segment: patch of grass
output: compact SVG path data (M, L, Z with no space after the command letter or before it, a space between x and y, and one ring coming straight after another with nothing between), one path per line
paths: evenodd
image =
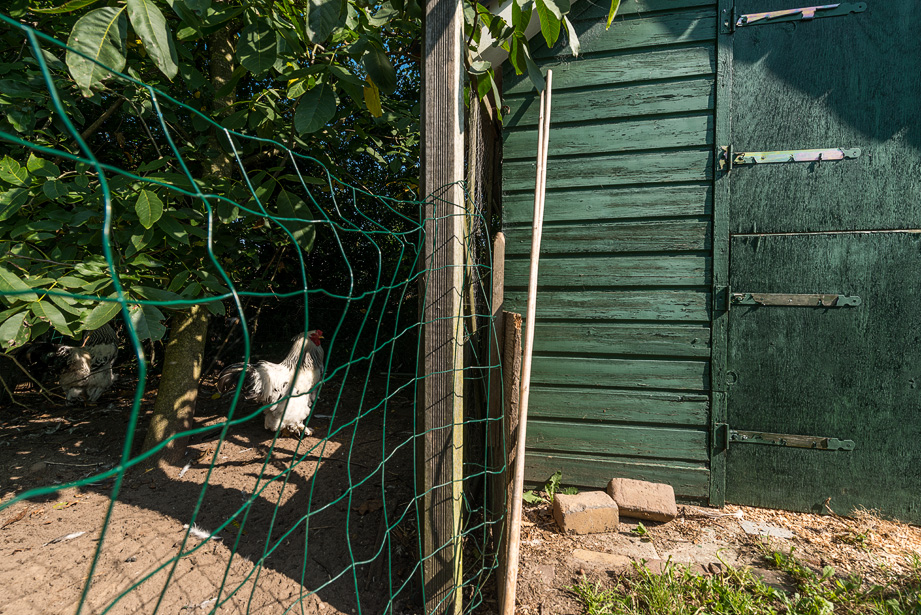
M612 615L616 612L614 609L618 602L618 593L614 590L608 589L604 589L600 581L596 581L594 584L589 581L587 577L583 576L579 583L568 588L573 593L574 593L582 604L586 615Z
M910 571L907 575L894 575L886 586L867 586L856 577L841 578L830 566L818 573L802 563L791 553L767 552L768 562L792 577L798 588L790 593L770 586L750 570L734 568L724 565L724 572L710 576L695 575L686 567L669 561L662 574L655 574L637 563L633 576L619 578L613 587L607 588L599 581L592 583L586 578L568 588L580 600L586 615L831 615L836 614L859 615L921 615L921 557L914 555L907 559Z

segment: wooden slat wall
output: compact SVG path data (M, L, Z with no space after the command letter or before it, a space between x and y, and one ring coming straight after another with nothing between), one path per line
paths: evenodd
M578 3L571 19L582 43L582 56L573 58L564 42L534 51L539 66L554 69L554 98L530 403L526 470L529 483L539 484L560 469L565 484L602 489L611 477L622 476L671 483L681 499L706 500L709 488L708 434L711 337L712 204L716 14L715 0L629 0L610 29L604 27L607 3ZM537 98L526 75L518 76L507 66L503 77L506 103L503 175L503 227L507 236L506 309L525 311L536 148Z

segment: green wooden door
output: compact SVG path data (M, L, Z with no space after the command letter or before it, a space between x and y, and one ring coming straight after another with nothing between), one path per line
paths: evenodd
M728 135L734 153L843 148L853 157L835 161L831 152L812 162L736 164L720 178L728 207L728 352L722 378L727 401L726 424L714 429L714 449L725 455L727 500L735 503L821 512L826 504L842 515L862 505L908 521L921 522L921 232L921 122L917 116L921 95L921 5L915 0L873 0L836 7L845 15L831 16L822 8L809 21L794 13L785 20L752 18L721 38L732 50L731 105ZM734 17L806 6L796 0L736 0ZM786 297L795 294L842 295L834 307L832 298ZM809 301L822 303L824 307L783 305Z

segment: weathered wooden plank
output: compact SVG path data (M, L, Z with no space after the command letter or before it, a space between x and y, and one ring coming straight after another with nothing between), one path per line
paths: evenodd
M549 61L541 67L542 71L553 69L554 91L577 87L585 87L655 79L657 80L715 74L715 46L711 44L696 44L691 46L651 51L643 50L615 54L609 57L586 58L575 61ZM527 75L517 75L509 68L504 75L504 94L524 94L532 91L533 85Z
M710 257L703 255L671 254L648 256L622 256L591 258L582 257L566 258L542 258L538 281L539 286L567 287L614 286L702 286L710 284ZM506 284L511 287L524 287L528 284L529 262L523 259L511 259L507 262L508 268Z
M528 422L527 446L532 450L574 453L614 454L627 456L694 461L707 461L706 441L707 437L706 430L671 428L656 426L635 426L566 422L549 422L537 420Z
M573 23L580 42L582 54L656 46L704 41L715 39L717 22L714 10L703 8L618 20L610 29L606 28L606 19L594 20L579 20ZM553 56L560 57L571 56L571 50L565 36L560 38L551 50L542 44L534 53L535 59L543 59Z
M678 150L652 153L630 153L601 156L587 156L577 159L550 159L547 169L547 188L552 189L614 185L705 181L713 177L713 153L709 150ZM504 179L502 187L506 190L525 190L533 187L535 172L535 163L527 161L513 161L503 164Z
M619 8L615 23L620 23L626 17L645 14L655 11L667 11L716 5L716 0L623 0ZM581 2L574 4L570 19L574 21L579 20L593 20L607 19L610 3L600 2Z
M694 216L709 215L712 203L712 185L663 185L644 187L614 187L602 189L547 192L544 220L548 222L587 220L594 222L605 219L673 216ZM503 222L505 226L530 224L533 206L533 195L514 193L503 196Z
M710 311L710 293L691 290L651 290L612 291L541 291L537 309L537 319L551 318L591 320L651 320L708 322ZM526 302L526 292L508 291L506 295L506 304L508 309L524 310Z
M601 358L546 356L533 356L532 380L535 384L550 385L599 385L616 388L704 391L709 389L709 366L706 361L694 360L673 360Z
M679 117L657 118L586 124L552 128L549 133L553 156L621 152L678 147L698 147L712 144L712 113ZM504 159L508 161L518 158L532 159L537 147L537 130L507 132L504 147ZM552 161L547 164L557 164Z
M429 0L423 3L423 51L421 112L422 120L420 192L425 199L424 275L420 280L420 310L423 324L420 334L422 384L416 411L418 512L426 613L461 615L462 608L463 559L460 555L464 404L462 295L465 239L465 197L458 181L464 178L463 102L462 69L463 21L461 2Z
M575 351L594 354L626 354L708 358L710 354L710 331L708 327L696 325L679 325L620 323L538 323L535 328L535 352L539 353L564 351L569 352Z
M696 394L644 391L628 391L596 388L563 388L536 386L531 389L529 417L592 421L606 423L652 423L673 426L695 426L703 428L708 424L709 406L707 395Z
M604 490L612 477L622 477L669 484L673 486L677 498L685 501L706 498L709 472L705 464L699 462L661 461L657 462L611 457L552 454L535 452L527 454L526 465L526 480L529 487L541 487L556 471L562 471L562 485Z
M694 78L644 84L619 85L584 91L563 90L553 96L553 124L627 118L660 114L704 111L713 109L713 77L706 76ZM511 97L505 100L510 110L504 115L503 129L528 127L536 127L538 118L539 96Z
M488 524L492 551L498 554L500 565L497 571L499 575L497 586L504 589L505 555L507 542L504 535L505 521L508 508L508 487L510 483L507 463L508 441L506 429L503 360L505 341L505 322L503 308L505 269L505 235L501 231L494 237L492 265L490 279L491 284L490 307L492 319L489 326L488 409L489 422L487 428L488 445L486 449L488 472L486 476L487 487L486 519ZM506 369L512 370L512 365L505 364Z
M502 318L504 324L502 356L504 409L501 425L504 431L504 443L500 450L493 451L494 455L501 456L505 463L502 475L506 518L500 531L503 539L499 554L499 578L507 577L508 549L503 547L508 545L510 531L507 512L513 509L512 499L522 497L516 492L513 478L516 464L519 415L520 382L522 355L522 314L503 311ZM507 590L507 587L500 583L498 589L501 598Z
M673 220L630 221L593 224L576 224L544 227L543 232L541 254L567 254L684 251L703 251L710 247L710 224L708 220L691 219ZM510 233L507 245L507 252L510 256L528 254L530 250L530 233L522 228L520 232Z

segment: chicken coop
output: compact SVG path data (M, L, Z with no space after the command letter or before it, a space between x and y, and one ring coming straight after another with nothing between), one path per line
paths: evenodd
M541 254L526 463L526 479L537 485L561 469L564 483L601 489L614 475L670 483L682 500L719 505L730 503L843 514L862 506L908 521L921 522L921 218L921 127L915 114L921 92L921 5L911 0L872 0L812 6L793 0L624 0L613 24L606 30L608 2L575 2L571 16L582 52L575 58L566 40L534 53L540 68L554 72L546 205ZM506 64L504 71L503 229L507 238L505 310L525 312L539 99L530 81Z

